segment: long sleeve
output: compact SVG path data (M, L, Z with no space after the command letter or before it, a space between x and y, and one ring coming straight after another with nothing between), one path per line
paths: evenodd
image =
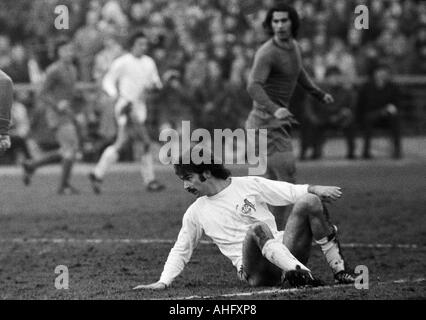
M122 65L121 60L117 60L112 63L112 64L110 68L104 77L102 82L102 86L104 90L109 96L113 98L117 98L119 94L117 86L121 73L122 69Z
M302 67L298 80L298 84L302 86L308 93L317 99L321 101L323 98L325 94L319 87L315 85L315 84L307 73L305 69Z
M268 204L275 206L283 206L293 204L301 197L308 194L308 185L296 185L281 181L275 181L267 179L260 177L253 177L257 191L260 196L262 201Z
M173 281L183 270L185 266L189 261L195 248L196 248L201 238L203 232L201 227L194 217L191 206L184 216L181 230L180 231L176 242L169 254L162 273L159 281L169 286Z
M152 83L154 87L154 88L158 89L162 89L163 87L163 85L160 77L158 71L157 67L154 61L152 61L153 65L152 76Z
M264 55L262 51L258 51L255 57L253 67L249 75L247 90L249 95L255 102L264 107L272 114L280 107L270 99L268 95L265 91L263 87L270 73L271 68L271 64L267 55Z
M13 83L11 79L5 73L0 70L0 135L7 134L9 130L10 124L11 114L11 110L13 99Z

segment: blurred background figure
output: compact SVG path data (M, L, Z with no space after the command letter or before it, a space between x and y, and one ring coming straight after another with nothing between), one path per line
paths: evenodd
M355 111L356 97L354 90L348 89L347 79L337 66L327 68L324 89L334 97L334 102L330 104L320 104L310 98L305 108L303 125L301 137L301 148L300 159L305 160L310 147L312 151L311 159L320 159L323 155L323 147L326 141L326 135L329 130L341 131L345 135L347 146L347 150L346 159L355 159Z
M39 97L41 106L49 132L55 139L58 148L54 150L44 154L39 158L30 160L23 162L24 177L23 178L25 185L29 185L33 175L37 169L48 164L62 162L62 170L58 190L58 194L76 194L80 192L70 184L72 170L80 144L80 139L76 121L74 108L78 95L76 86L77 80L77 70L73 64L74 52L73 44L67 40L63 40L57 44L57 61L48 67L45 80Z
M358 108L359 112L359 116L363 132L364 142L362 157L366 159L372 158L371 149L371 141L374 128L383 128L389 131L393 145L392 157L397 159L402 157L401 142L400 117L398 105L399 93L398 87L392 81L390 67L384 63L378 63L372 70L368 82L363 85L360 91Z
M109 96L102 88L102 80L111 66L114 60L123 55L125 51L119 39L121 37L114 33L108 33L104 38L102 50L97 53L95 57L93 71L93 78L95 82L95 89L92 93L92 99L88 99L92 102L93 119L92 123L96 126L93 133L96 137L93 145L95 149L91 151L93 158L97 159L107 146L113 142L117 133L117 125L115 121L114 110L114 99Z
M115 141L105 149L94 169L88 176L95 194L100 194L103 180L107 172L119 159L120 153L129 141L141 148L141 175L147 190L151 192L157 192L162 190L166 187L156 179L155 173L151 139L145 124L147 117L147 100L152 92L161 90L163 86L154 60L147 54L149 42L145 32L138 30L128 38L128 52L115 60L104 77L102 83L103 90L115 101L115 115L118 128Z
M102 49L103 43L103 35L98 27L99 19L99 14L95 11L89 11L86 15L86 24L77 31L74 37L74 41L79 70L79 79L86 82L91 81L93 73L92 72L96 54Z
M16 91L14 93L14 99L12 104L11 115L11 127L9 131L11 141L12 145L10 149L5 153L4 157L9 157L12 162L16 164L21 164L32 157L28 146L27 141L30 130L30 121L26 107L20 100Z

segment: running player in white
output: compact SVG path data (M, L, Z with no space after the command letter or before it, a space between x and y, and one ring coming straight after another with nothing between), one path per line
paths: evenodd
M11 79L7 74L0 70L0 152L4 152L11 147L11 143L9 133L10 124L11 116L11 110L13 99L13 83Z
M115 107L115 111L118 127L117 137L115 143L106 148L94 170L88 175L95 193L100 193L102 182L108 168L118 160L120 152L129 139L133 139L137 142L141 143L143 147L143 154L141 160L141 174L148 191L159 191L164 189L164 185L160 184L155 178L153 161L153 157L150 149L151 143L145 124L147 113L146 98L148 93L153 90L158 90L162 88L162 83L158 74L157 68L153 59L145 54L148 48L148 40L143 32L138 31L129 38L129 44L130 52L121 56L114 61L103 80L103 89L112 97L116 99Z
M261 177L230 177L230 172L220 164L214 164L212 156L210 164L175 164L175 172L183 180L185 189L199 198L185 212L181 229L176 242L170 252L159 281L146 285L139 285L133 289L166 289L184 268L201 238L203 233L210 237L224 255L229 258L238 271L239 278L252 286L271 286L286 284L296 287L322 285L321 281L315 278L306 266L313 241L320 245L327 261L333 272L336 283L342 284L355 283L355 278L346 268L336 236L337 228L331 224L323 209L322 201L337 201L342 195L340 188L331 186L296 185L285 182L269 180ZM293 205L292 211L288 219L284 231L278 231L274 217L268 209L268 205Z

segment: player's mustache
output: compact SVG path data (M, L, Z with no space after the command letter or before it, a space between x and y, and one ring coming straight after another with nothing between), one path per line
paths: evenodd
M193 194L195 194L199 191L197 189L189 187L190 188L186 188L186 192L187 191Z

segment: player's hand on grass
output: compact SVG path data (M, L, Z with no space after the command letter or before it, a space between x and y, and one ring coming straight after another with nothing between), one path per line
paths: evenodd
M163 290L167 288L166 284L163 283L158 281L154 283L146 285L139 285L133 288L133 290Z
M4 152L5 151L11 147L11 141L9 135L0 135L0 152Z
M340 187L330 186L309 186L308 191L308 192L316 195L322 200L326 202L330 202L335 201L341 198L342 194L341 188Z
M325 104L330 104L334 102L334 99L332 95L328 93L326 93L323 98L324 99L322 99Z

